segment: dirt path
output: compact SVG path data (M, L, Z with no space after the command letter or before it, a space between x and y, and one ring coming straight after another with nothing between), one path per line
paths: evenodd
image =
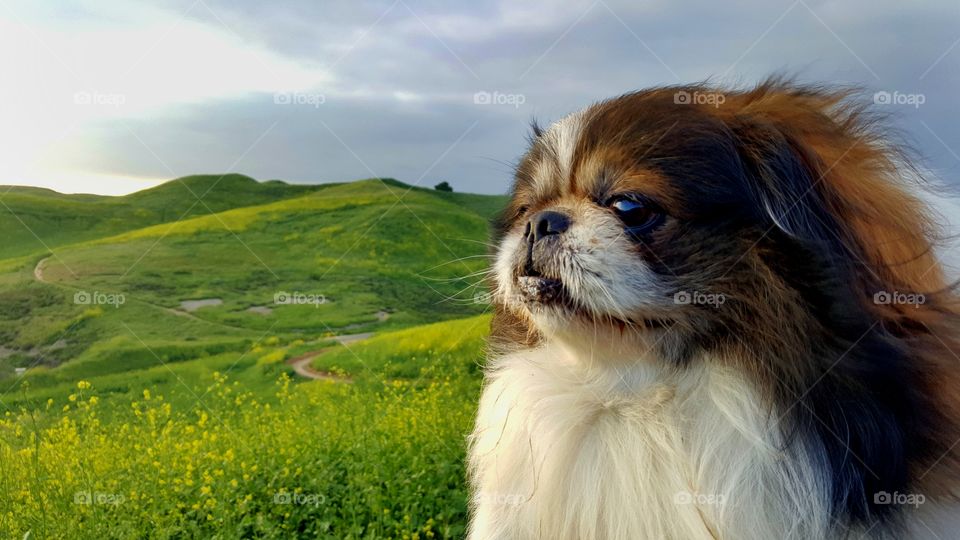
M299 375L306 378L318 380L327 380L339 382L352 382L351 378L339 376L331 373L316 370L311 367L311 361L318 356L330 350L330 348L326 348L310 352L289 360L287 362L294 370ZM373 335L373 333L348 334L332 338L342 345L347 345L367 339Z
M315 370L309 365L313 359L329 350L330 349L323 349L311 352L289 360L287 362L299 376L306 378L317 380L326 380L338 382L352 382L349 378L341 377L331 373Z
M40 260L35 267L33 273L35 280L39 282L45 282L43 275L43 268L45 264L51 257L49 256Z

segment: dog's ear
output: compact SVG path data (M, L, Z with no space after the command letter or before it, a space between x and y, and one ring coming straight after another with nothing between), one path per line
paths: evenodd
M857 276L867 289L879 287L930 293L945 286L942 271L931 249L939 235L916 191L922 186L910 182L914 177L907 157L886 139L889 131L856 100L857 93L810 87L796 87L774 79L751 91L731 97L719 112L734 136L748 177L747 182L757 208L762 210L771 227L800 242L811 242L830 249L831 253L857 268Z
M767 122L754 120L747 121L741 120L730 126L735 136L737 148L746 173L745 188L758 214L759 220L803 244L814 244L820 246L842 247L842 230L829 211L823 193L823 168L818 156L788 134Z

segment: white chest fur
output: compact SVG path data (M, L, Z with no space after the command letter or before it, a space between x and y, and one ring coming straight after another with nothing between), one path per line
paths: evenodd
M552 540L748 538L808 539L828 537L828 487L812 464L819 453L808 445L791 445L790 455L785 454L775 416L760 407L750 386L730 370L704 367L667 371L646 363L618 367L587 367L559 347L547 347L494 359L481 400L476 428L471 437L469 463L473 490L471 540L544 538Z

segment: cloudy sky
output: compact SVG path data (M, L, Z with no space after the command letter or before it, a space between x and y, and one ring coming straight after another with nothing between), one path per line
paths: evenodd
M749 84L776 70L798 74L801 80L860 84L873 92L888 92L896 103L879 104L914 141L940 176L960 186L960 126L956 95L960 87L960 4L953 0L914 2L891 0L620 1L612 0L463 2L404 0L367 1L135 0L0 0L0 184L40 185L67 192L126 193L184 174L236 171L260 178L314 183L383 175L429 186L446 179L459 190L492 193L506 191L512 165L521 153L530 118L548 122L591 102L645 86L704 80Z

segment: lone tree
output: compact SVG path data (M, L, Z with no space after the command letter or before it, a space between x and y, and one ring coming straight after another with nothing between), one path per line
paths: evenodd
M449 192L453 192L453 188L447 181L443 181L441 182L435 186L435 190L440 191Z

